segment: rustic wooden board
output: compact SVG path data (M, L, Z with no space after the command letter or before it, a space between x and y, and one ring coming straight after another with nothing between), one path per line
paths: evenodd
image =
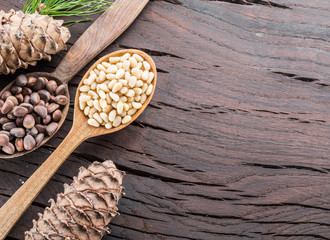
M124 182L127 195L119 202L120 215L110 225L113 234L106 239L330 239L330 89L329 70L330 64L329 25L330 1L284 0L267 1L263 0L169 0L164 1L152 1L129 29L113 44L99 55L102 56L115 50L126 48L139 48L152 55L158 67L159 74L156 92L151 104L133 125L117 133L92 139L84 143L71 155L10 233L8 239L22 239L24 231L32 227L32 220L62 188L63 183L69 183L81 165L86 166L96 160L112 159L120 169L127 172ZM72 108L66 122L53 139L40 149L24 157L0 161L0 206L4 203L52 152L64 138L72 124ZM23 72L36 71L52 71L66 53L62 52L53 58L52 62L43 62ZM22 8L22 0L2 0L0 7L5 10ZM86 23L73 26L69 47L90 24ZM71 99L84 72L91 66L92 62L70 82ZM13 78L1 76L1 87Z

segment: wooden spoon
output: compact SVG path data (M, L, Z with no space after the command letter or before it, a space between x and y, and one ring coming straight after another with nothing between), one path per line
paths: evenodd
M68 101L62 112L62 118L59 122L57 130L50 136L45 138L40 145L29 151L15 152L14 154L10 155L0 152L0 158L12 158L24 155L36 149L45 143L56 133L63 123L68 113L70 103L69 92L67 86L68 82L89 62L116 39L120 35L121 35L134 20L142 10L148 2L150 0L117 0L114 4L116 7L110 9L100 16L85 32L75 43L57 67L53 73L40 72L30 73L26 76L45 77L50 80L54 80L59 84L57 85L63 84L66 86ZM4 91L9 90L14 83L14 81L9 84L0 92L0 97Z
M149 103L154 93L157 80L157 75L155 63L149 55L141 51L130 49L128 50L120 50L103 57L94 64L85 75L79 85L78 88L75 99L73 125L70 131L64 140L54 152L35 172L23 185L0 209L0 218L1 222L0 231L0 239L3 239L19 218L24 212L42 189L76 147L85 140L92 137L115 132L127 126L135 120L144 110ZM127 123L111 129L106 129L105 127L101 126L97 128L87 124L87 118L79 107L79 89L83 82L89 75L90 71L106 59L110 57L122 56L126 51L132 54L136 53L143 57L147 61L148 61L151 67L150 71L154 72L153 91L148 97L146 101L142 106L132 117L131 121Z

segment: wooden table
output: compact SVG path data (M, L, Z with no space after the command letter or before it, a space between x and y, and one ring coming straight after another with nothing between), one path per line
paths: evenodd
M113 44L101 53L99 57L118 49L133 48L144 50L153 57L158 67L159 76L157 89L151 104L135 123L120 132L86 141L71 155L10 233L8 239L22 239L24 232L32 226L32 221L48 204L47 200L63 190L62 183L70 183L80 166L88 166L91 162L112 159L120 169L127 172L124 183L126 195L119 203L120 216L116 217L110 226L113 234L106 239L330 239L330 82L329 78L330 52L329 44L330 30L329 26L330 2L326 0L220 0L216 1L190 0L152 0L133 25ZM72 124L72 108L66 122L56 136L43 147L24 157L8 160L0 160L0 206L4 203L54 150L67 134ZM42 62L26 71L52 71L66 53L62 52L53 58L52 62ZM71 28L72 36L70 47L91 23L81 23ZM21 9L24 1L20 0L1 0L0 9ZM72 100L78 83L92 62L69 83ZM14 78L1 76L2 87Z

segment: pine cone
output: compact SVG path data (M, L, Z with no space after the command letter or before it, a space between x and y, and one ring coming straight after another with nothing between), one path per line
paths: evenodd
M37 60L45 59L49 61L51 60L51 54L54 54L66 48L65 44L71 36L69 30L65 27L62 26L63 22L62 20L54 20L53 18L46 15L41 15L36 12L33 14L26 14L21 11L17 11L11 10L6 13L2 10L0 12L0 74L5 74L14 73L19 68L26 68L30 65L36 65Z
M64 184L64 193L57 194L57 201L50 200L51 206L46 208L43 214L39 214L39 221L33 220L33 227L27 232L25 232L25 240L55 239L53 240L92 240L101 239L105 234L110 233L109 229L106 227L109 223L111 219L117 215L117 204L122 195L122 178L125 173L117 169L112 161L109 160L102 163L95 162L87 168L81 167L77 178L75 176L71 185Z

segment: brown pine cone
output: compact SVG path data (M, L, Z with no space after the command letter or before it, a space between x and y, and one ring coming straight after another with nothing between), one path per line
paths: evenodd
M105 234L110 233L109 229L106 227L109 223L111 219L117 215L117 204L122 195L122 178L125 173L117 169L112 161L109 160L102 163L95 162L87 168L81 167L77 178L75 176L71 185L64 184L64 193L57 194L57 201L50 199L51 206L46 208L43 214L39 214L39 221L33 220L33 227L29 231L25 233L25 240L55 239L53 240L94 240L101 239Z
M37 60L45 59L49 61L51 60L51 54L54 54L66 48L65 44L71 36L69 30L65 27L62 26L63 22L62 20L54 20L53 18L46 15L41 15L36 12L33 14L26 14L21 11L17 11L11 10L6 13L1 9L0 14L0 74L5 74L14 73L19 68L26 68L30 65L36 65Z

